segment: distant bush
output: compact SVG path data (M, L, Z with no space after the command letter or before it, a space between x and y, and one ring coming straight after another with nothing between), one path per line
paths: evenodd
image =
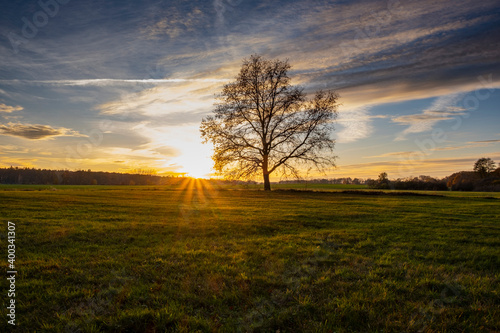
M456 173L446 178L448 187L454 191L472 191L493 192L500 191L500 173L498 169L493 172L489 173L486 178L482 178L481 175L476 172L465 171Z
M398 180L391 182L391 188L399 190L414 190L437 191L444 191L448 190L448 186L444 180L440 180L429 177L429 178L425 180L417 178L402 180Z
M382 172L384 173L380 173L377 180L370 180L372 179L367 180L366 184L367 184L369 188L374 189L389 189L391 183L386 172Z
M406 190L413 190L436 191L444 191L449 190L445 180L441 180L433 178L429 176L422 176L413 178L403 179L399 179L390 181L385 173L379 176L378 180L368 180L367 183L368 187L372 189L383 189Z

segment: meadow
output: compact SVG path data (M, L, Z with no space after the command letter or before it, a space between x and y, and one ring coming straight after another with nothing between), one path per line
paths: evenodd
M177 186L0 186L0 198L2 271L7 271L7 220L16 223L17 314L15 330L19 332L363 332L499 332L500 326L500 193L402 192L359 190L347 187L322 188L318 191L289 190L292 185L270 192L246 188L213 188L208 182L187 180ZM7 326L5 300L1 311L3 332ZM4 278L0 286L3 301L9 287Z

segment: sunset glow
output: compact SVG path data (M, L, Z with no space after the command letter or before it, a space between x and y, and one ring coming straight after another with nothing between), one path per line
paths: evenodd
M210 157L211 151L208 147L200 144L194 144L181 147L182 155L172 160L175 164L179 166L179 170L183 170L186 174L188 176L196 178L209 178L213 172L212 168L213 162Z
M470 170L474 161L483 156L499 160L500 50L497 37L500 33L495 1L432 2L367 1L363 2L306 2L221 1L217 2L195 2L181 6L172 1L147 4L140 2L112 2L109 8L98 2L87 5L76 1L60 6L56 15L29 36L25 37L34 14L43 10L34 2L31 8L15 1L4 6L0 26L6 37L0 40L0 53L3 65L0 80L0 167L12 166L75 170L82 169L123 172L153 168L160 174L185 174L195 177L208 177L212 174L211 147L201 143L199 128L202 118L211 114L215 95L237 75L243 59L257 52L268 58L290 59L292 84L302 85L307 93L320 89L336 89L340 95L341 106L335 132L337 168L324 175L311 173L310 177L375 177L383 171L396 178L423 174L440 177L462 170Z

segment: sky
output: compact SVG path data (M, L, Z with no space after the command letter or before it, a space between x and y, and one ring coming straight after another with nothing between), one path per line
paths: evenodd
M335 131L337 167L321 175L313 174L309 177L334 178L342 177L373 178L386 171L391 179L423 175L443 177L462 170L470 170L477 159L487 156L500 163L500 4L496 1L441 1L437 0L401 1L310 1L252 1L248 0L174 1L19 0L0 3L0 168L13 166L57 169L126 172L155 169L159 174L186 174L197 177L211 175L211 145L202 143L199 130L201 120L212 112L215 95L237 75L243 60L253 54L275 59L287 59L292 67L289 73L293 85L301 85L309 95L319 89L333 89L339 93L341 105Z

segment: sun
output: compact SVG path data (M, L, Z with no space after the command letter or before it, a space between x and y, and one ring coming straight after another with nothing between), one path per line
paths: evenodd
M149 131L148 133L157 146L162 147L168 147L169 156L162 161L162 169L179 174L183 174L190 177L197 178L208 178L214 173L213 168L213 161L211 157L213 153L213 149L210 145L202 143L199 133L199 128L197 124L190 126L176 127L174 128L170 127L159 129L153 132Z
M179 172L186 173L186 176L197 178L209 178L213 171L213 162L211 158L211 150L207 149L206 145L200 146L196 146L192 145L191 147L185 147L182 151L182 155L177 158L175 162L179 167Z
M192 165L184 166L183 169L185 173L186 171L186 176L194 178L206 178L210 177L211 171L211 166L208 166L200 164L198 165L194 164Z

